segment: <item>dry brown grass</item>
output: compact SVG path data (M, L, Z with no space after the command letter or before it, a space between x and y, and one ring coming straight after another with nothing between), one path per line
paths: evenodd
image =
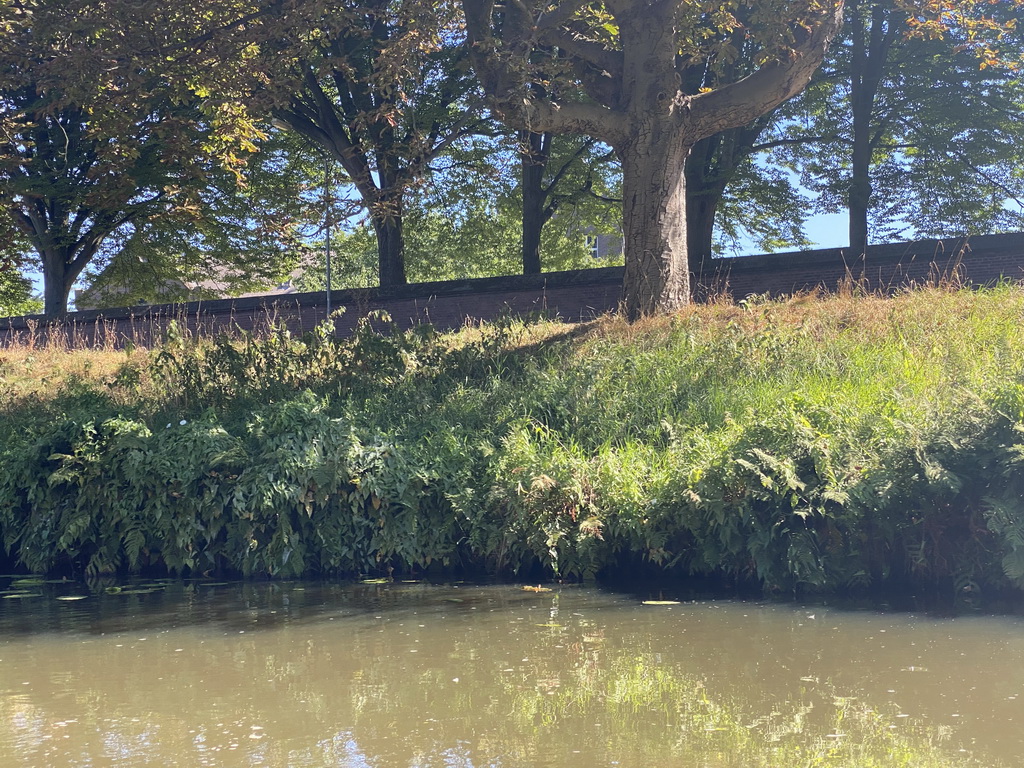
M499 345L528 354L533 349L563 340L575 343L577 356L585 356L601 345L633 346L639 351L662 345L681 326L707 337L724 330L757 335L769 329L786 329L817 342L853 334L860 340L891 340L894 334L926 335L949 327L950 322L985 323L985 316L994 310L992 302L979 302L977 294L947 281L893 295L866 292L852 280L836 293L812 292L777 300L756 297L737 303L724 296L708 303L694 304L673 315L645 318L631 324L621 315L606 315L588 323L568 325L560 322L521 322L510 320L507 324L469 323L462 330L442 335L440 342L451 350L500 337ZM70 382L91 384L117 395L122 388L124 399L136 399L147 390L151 352L143 347L118 348L110 338L94 348L84 336L46 338L42 334L30 337L23 343L0 348L0 399L8 408L19 403L50 399ZM1008 304L1017 304L1024 321L1024 288L1008 287L1000 294L1003 316ZM183 343L201 345L208 335L183 329ZM124 387L123 372L133 373L131 391Z
M15 406L20 402L37 402L51 399L71 382L81 382L117 390L117 377L129 366L133 366L144 376L148 358L147 350L136 348L131 350L99 349L75 349L55 343L38 347L25 345L0 348L0 397Z
M708 303L693 304L672 315L645 318L631 324L621 315L606 315L586 326L585 341L596 343L609 341L647 345L660 343L682 323L711 334L717 329L732 327L754 335L769 328L787 327L820 341L850 331L863 338L887 338L899 326L920 333L947 326L951 320L967 320L976 316L985 303L979 303L976 292L960 288L949 280L889 295L881 292L865 293L854 282L844 286L836 293L808 292L778 299L758 297L738 303L724 297ZM1012 286L1004 295L1015 301L1024 302L1024 289Z

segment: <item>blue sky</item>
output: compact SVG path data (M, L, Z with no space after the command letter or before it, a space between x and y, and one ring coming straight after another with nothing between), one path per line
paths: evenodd
M825 248L843 247L847 246L849 241L848 230L848 216L845 212L834 214L818 214L808 219L805 229L808 238L814 242L816 247Z

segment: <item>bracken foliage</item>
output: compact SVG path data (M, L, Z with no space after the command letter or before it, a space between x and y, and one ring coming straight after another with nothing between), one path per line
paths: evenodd
M508 321L448 334L387 329L385 317L365 321L351 339L336 342L325 329L300 338L279 327L265 338L188 339L174 334L153 352L96 352L96 372L49 373L46 387L30 380L46 351L8 350L0 353L0 534L13 560L35 571L106 573L158 569L174 573L239 572L249 575L384 574L443 569L504 574L531 572L573 578L637 567L755 582L769 591L860 589L883 584L930 586L961 595L1024 587L1024 436L1024 291L1001 285L984 293L930 289L888 299L863 296L711 305L640 325L608 318L586 326Z

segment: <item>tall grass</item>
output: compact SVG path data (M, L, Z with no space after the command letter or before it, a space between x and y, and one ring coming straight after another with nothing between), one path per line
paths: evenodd
M132 570L150 566L181 572L220 570L287 575L329 572L363 573L443 567L505 572L540 568L566 577L643 564L755 581L771 590L856 588L895 581L969 593L1024 585L1024 505L1018 478L1024 416L1024 290L1003 284L984 292L926 289L890 298L850 295L698 306L676 316L630 325L612 317L584 326L507 321L440 335L429 331L378 333L365 323L351 339L335 342L325 330L298 339L279 326L266 337L172 338L152 351L77 353L50 358L23 350L0 351L0 461L0 532L13 557L32 569Z

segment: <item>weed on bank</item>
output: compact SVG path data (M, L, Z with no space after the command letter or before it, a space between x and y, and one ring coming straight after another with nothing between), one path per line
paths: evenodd
M538 569L567 579L638 566L756 581L769 590L861 588L895 582L971 592L1024 586L1024 503L1020 469L1024 447L1024 290L1005 285L979 292L927 289L889 298L850 295L708 305L632 325L613 317L582 326L506 321L441 335L430 330L376 332L368 322L350 339L335 342L325 328L300 338L279 327L266 337L196 339L172 329L163 345L150 350L0 350L0 535L13 561L34 571L96 574L157 569L175 573L240 572L248 575L391 574L442 568L501 574Z

